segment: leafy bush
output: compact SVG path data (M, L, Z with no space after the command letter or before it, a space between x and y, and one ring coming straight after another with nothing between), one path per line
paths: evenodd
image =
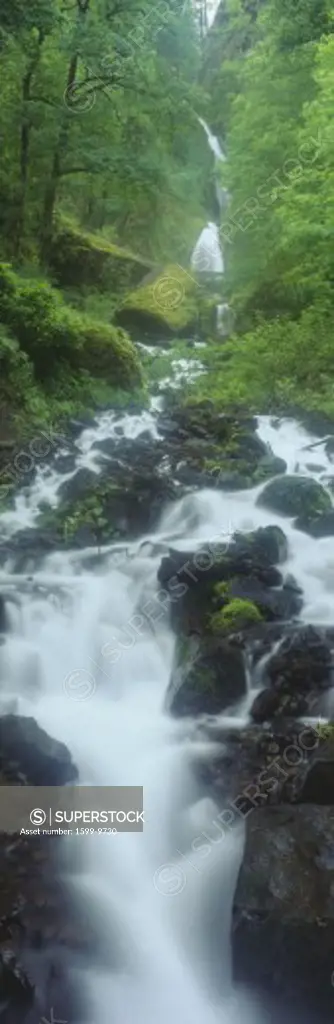
M43 380L53 375L59 364L64 363L73 368L91 370L97 376L104 375L115 384L130 388L141 381L140 363L135 349L127 335L121 330L110 325L96 322L80 314L64 304L58 292L44 283L26 282L15 276L7 265L1 264L0 269L0 317L8 326L32 361L38 378Z
M318 409L330 415L334 415L334 317L330 308L312 307L304 312L298 321L280 317L269 322L261 320L254 330L240 337L236 337L223 346L220 359L217 348L208 350L207 365L210 371L210 359L215 372L203 377L188 390L189 400L210 398L221 408L225 405L243 405L255 413L278 411L300 407L307 410Z

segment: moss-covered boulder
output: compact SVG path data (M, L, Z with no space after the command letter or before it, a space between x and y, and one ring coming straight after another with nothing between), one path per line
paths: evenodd
M192 276L179 265L168 265L160 274L151 276L145 283L127 296L116 318L118 323L126 328L136 337L148 336L153 339L164 339L175 336L185 336L196 328L198 319L200 287Z
M49 256L49 267L53 274L57 283L63 287L74 287L87 286L104 290L110 289L114 293L121 295L139 283L152 268L152 263L109 241L105 236L84 231L69 221L63 220L55 231Z
M321 485L311 478L300 476L286 475L269 482L259 496L257 502L258 506L263 506L283 515L290 516L297 516L305 514L311 517L316 516L331 509L331 503L330 496Z
M244 661L241 650L221 639L207 637L200 640L183 638L178 641L175 657L175 661L169 688L167 692L167 705L171 713L180 716L218 713L244 696L246 692L246 679Z
M227 634L246 629L249 627L262 621L262 615L256 604L252 601L235 598L229 601L219 610L213 613L210 619L210 627L213 633L218 634Z
M46 283L21 278L5 264L0 264L0 319L9 329L23 351L30 357L37 377L42 380L53 377L59 369L59 363L68 364L73 370L85 370L98 377L103 377L108 381L129 390L141 382L141 364L136 350L129 337L121 329L103 322L99 322L72 309L63 302L60 293Z

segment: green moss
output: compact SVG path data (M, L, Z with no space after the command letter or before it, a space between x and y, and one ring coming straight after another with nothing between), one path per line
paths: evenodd
M37 378L44 380L54 376L62 362L68 364L72 369L83 370L102 376L114 385L130 389L141 382L142 376L139 358L135 348L127 335L119 328L90 319L65 305L57 291L44 283L24 280L15 275L7 265L1 264L0 269L0 318L9 328L19 343L21 348L31 358Z
M210 618L210 627L213 633L232 632L262 621L262 616L260 611L254 602L237 598L232 600L220 610L214 613Z
M126 298L118 315L118 321L127 325L131 320L149 328L163 329L171 334L177 334L193 327L197 324L200 287L192 276L180 266L171 264L165 268L160 275L129 294Z
M214 595L218 597L224 597L224 598L228 596L230 588L230 584L227 582L222 581L214 585Z
M86 286L95 287L103 291L110 290L119 296L140 282L152 268L152 263L117 245L104 236L82 230L69 219L62 218L54 234L49 259L49 265L59 285L69 287Z

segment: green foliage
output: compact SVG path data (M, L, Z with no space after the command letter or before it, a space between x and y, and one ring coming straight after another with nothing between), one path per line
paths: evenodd
M195 114L204 104L203 90L196 84L200 61L200 46L192 6L169 0L153 5L151 0L127 0L126 5L113 0L91 0L63 3L59 0L11 0L10 5L3 0L0 4L0 33L4 39L1 55L3 88L0 115L0 136L4 142L0 175L0 228L7 257L36 254L39 240L44 256L50 252L53 222L65 214L94 232L106 229L116 241L161 262L171 259L187 259L205 213L203 207L210 156Z
M333 84L333 9L328 0L267 0L252 23L253 43L242 55L242 24L247 31L250 14L242 0L231 0L227 4L225 27L234 42L233 59L238 78L233 83L233 95L229 97L226 140L228 159L222 170L223 178L232 198L222 226L227 258L227 286L237 312L242 330L253 325L257 311L270 318L285 313L297 317L304 308L333 298L333 261L330 240L333 229L333 143L332 120ZM229 73L229 47L222 32L220 44L222 75Z
M128 389L139 384L141 379L140 363L135 349L127 335L120 329L104 323L95 322L64 305L58 292L46 284L22 280L3 264L0 269L0 317L15 335L22 349L32 361L37 379L44 380L54 375L62 364L67 364L70 368L87 371L103 377L114 384Z
M80 503L72 513L66 514L66 509L63 518L63 530L65 539L70 540L81 526L89 526L95 535L97 544L99 544L103 534L109 525L108 520L103 511L102 494L96 494L88 497ZM112 535L112 527L107 531Z
M334 739L334 722L320 722L316 725L315 730L318 735L320 740L326 741Z
M262 621L262 617L261 613L255 604L251 601L240 599L233 599L221 609L213 614L210 619L210 629L215 633L233 632Z
M117 484L111 480L107 482L97 482L93 492L80 500L63 504L55 510L44 512L41 517L41 522L45 528L53 528L63 540L71 542L80 527L88 527L93 534L98 548L102 543L106 543L112 539L116 539L119 534L112 521L112 506L113 500L117 495L119 489Z
M215 596L219 598L221 597L225 598L229 595L230 584L227 582L222 581L215 584L213 589L214 591Z
M7 328L0 323L0 404L2 421L7 421L7 427L11 427L11 420L22 409L33 409L37 396L37 387L34 380L33 368L26 354L21 351L17 341L12 337Z
M330 308L312 307L302 314L299 320L293 320L283 317L274 319L269 322L261 320L254 329L240 337L234 337L224 347L224 361L219 367L219 350L212 348L207 354L208 373L195 382L189 390L188 400L211 398L220 410L227 406L244 406L252 412L268 412L299 408L307 410L319 409L331 416L334 412L334 317ZM212 369L210 373L210 357L212 361Z

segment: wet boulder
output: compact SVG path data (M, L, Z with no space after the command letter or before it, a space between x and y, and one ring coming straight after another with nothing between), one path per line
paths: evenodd
M327 757L317 728L295 719L276 718L264 729L261 724L250 723L241 729L233 724L233 718L221 720L204 722L201 727L204 735L209 736L214 745L214 753L199 763L197 773L201 781L212 790L214 798L224 798L225 803L236 802L235 811L245 816L247 812L271 804L309 802L306 786L308 775L317 778L317 765ZM327 752L328 776L334 760L333 749ZM316 802L326 803L324 799Z
M231 580L229 588L229 594L231 599L239 599L254 602L259 609L262 615L269 621L288 621L294 616L298 615L302 607L303 601L301 592L299 586L284 585L279 589L272 589L256 578L235 578Z
M24 1019L32 1007L34 1000L34 987L29 980L27 975L20 964L17 960L11 948L3 950L0 956L0 1017L1 1021L13 1024L17 1024Z
M310 765L303 781L303 784L297 798L297 803L306 803L323 805L334 807L334 753L333 748L327 757L319 757Z
M330 1024L334 1013L333 962L334 934L334 865L333 858L334 836L334 819L325 807L284 805L253 810L247 817L245 849L234 898L232 940L234 982L247 986L253 996L258 997L267 1009L269 1019L278 1024L284 1019L290 1023L299 1019L306 1024Z
M288 556L288 542L283 530L279 527L274 525L273 526L261 527L254 531L247 534L243 533L235 533L233 539L235 547L235 551L240 554L247 554L255 560L268 565L276 565L285 562Z
M168 709L174 716L194 716L206 714L217 714L236 702L246 694L246 677L243 653L226 640L208 637L199 640L194 637L187 640L180 640L177 646L174 666L166 700Z
M279 570L273 562L281 561L287 556L287 543L283 531L275 527L268 527L248 534L236 533L231 540L216 539L194 552L182 552L170 549L168 555L163 558L158 573L158 579L170 601L171 620L175 631L189 633L193 631L205 632L208 626L208 619L215 612L223 608L227 601L238 599L256 604L264 618L270 621L284 620L299 612L302 604L301 592L293 580L284 582Z
M6 633L8 627L8 623L6 609L5 598L0 594L0 634Z
M60 485L58 493L59 497L62 502L76 502L86 496L89 492L93 490L97 480L97 474L92 470L85 467L80 467L72 477L66 480Z
M277 716L291 717L321 712L321 694L332 685L332 650L331 643L325 633L309 625L298 629L284 638L278 650L270 660L267 666L267 674L269 686L256 696L251 711L252 719L256 722L268 721Z
M268 722L277 717L289 717L294 716L298 717L307 713L308 707L306 696L299 693L287 693L267 687L256 696L252 705L250 714L252 719L255 723L261 723Z
M163 558L158 573L159 582L166 586L177 575L179 582L196 585L202 579L212 583L239 575L246 576L254 575L266 582L270 579L269 585L278 586L281 581L280 573L274 570L269 578L266 573L267 569L286 559L288 551L286 538L283 531L278 527L269 526L246 534L236 532L231 540L225 539L223 530L221 535L194 551L186 552L170 549L168 555Z
M6 769L6 765L15 763L17 770L27 781L31 785L41 785L58 786L75 780L79 775L66 745L52 738L42 729L38 725L34 718L12 715L0 716L0 762Z
M324 632L309 625L301 627L284 639L279 649L270 662L268 668L268 675L273 686L278 689L285 687L293 692L308 693L315 690L327 689L332 683L332 664L333 664L331 643Z
M327 537L334 536L334 510L325 512L318 516L314 517L305 514L299 516L294 523L295 528L308 534L315 539L319 539Z
M280 514L292 517L303 515L311 517L316 517L321 513L331 509L331 499L323 487L313 479L301 476L285 475L269 482L262 491L257 500L259 506L268 508Z
M12 571L19 573L26 572L34 572L41 564L44 560L46 556L63 545L55 529L49 529L29 528L24 530L19 531L6 540L0 543L0 564L7 567L9 562Z

